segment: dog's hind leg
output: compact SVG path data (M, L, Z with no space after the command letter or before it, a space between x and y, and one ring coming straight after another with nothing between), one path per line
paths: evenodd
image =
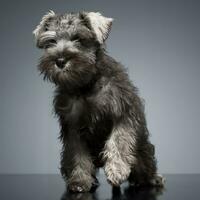
M132 185L139 186L155 186L162 187L164 186L165 180L161 175L157 173L156 161L154 155L154 146L148 141L142 145L139 149L138 153L137 154L137 164L131 169L131 173L128 179L130 184Z

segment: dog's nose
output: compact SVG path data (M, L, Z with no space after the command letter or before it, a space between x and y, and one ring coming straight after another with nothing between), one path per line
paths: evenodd
M56 64L60 69L64 68L65 65L67 61L64 57L60 57L56 59Z

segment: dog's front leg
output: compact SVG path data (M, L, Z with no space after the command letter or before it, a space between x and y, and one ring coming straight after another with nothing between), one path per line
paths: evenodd
M122 123L117 124L119 125L115 125L108 140L106 141L103 153L103 157L105 161L105 165L104 168L107 179L112 185L117 186L118 186L129 177L131 171L131 167L135 162L134 150L135 146L135 142L133 130L127 125Z
M77 132L70 131L63 142L63 149L61 161L61 172L63 176L66 180L68 184L68 188L70 191L77 192L86 192L90 190L95 181L94 176L95 178L95 169L90 155L86 145L81 139Z

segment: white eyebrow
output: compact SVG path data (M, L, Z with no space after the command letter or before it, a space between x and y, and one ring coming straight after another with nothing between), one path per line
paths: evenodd
M56 32L54 31L47 31L43 33L40 35L40 40L48 39L49 37L49 39L57 37L56 36Z

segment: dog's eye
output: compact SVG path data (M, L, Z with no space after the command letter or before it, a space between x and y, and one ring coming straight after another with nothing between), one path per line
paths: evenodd
M94 41L90 39L81 39L79 40L81 45L84 47L88 48L94 45Z
M77 35L75 35L71 37L71 41L81 40L79 39L81 38Z
M55 39L51 39L47 41L46 41L44 45L45 50L46 49L51 47L55 45L56 44L56 40Z

